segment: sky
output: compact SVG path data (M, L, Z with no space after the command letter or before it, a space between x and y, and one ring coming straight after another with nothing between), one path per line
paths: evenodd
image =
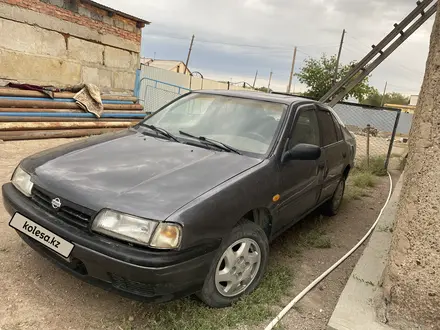
M274 72L270 88L285 93L288 82L294 46L298 47L295 72L299 73L307 57L319 58L322 54L333 55L337 53L343 28L347 31L341 57L341 63L346 64L352 61L362 59L371 49L371 45L376 44L391 31L393 24L401 21L415 6L415 0L217 0L97 0L102 4L147 20L152 24L143 28L141 56L186 61L191 35L196 35L189 65L190 70L201 72L205 78L235 82L244 81L252 84L257 69L258 77L256 87L267 86L270 72ZM430 35L434 18L428 21L375 70L370 78L370 84L382 92L386 81L388 83L388 90L408 94L418 94L422 83L429 46ZM293 86L295 92L302 92L306 88L294 77Z

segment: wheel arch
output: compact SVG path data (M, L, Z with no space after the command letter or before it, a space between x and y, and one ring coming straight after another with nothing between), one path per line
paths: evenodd
M349 163L345 168L343 173L343 177L345 181L347 179L349 174L351 170L351 166Z
M262 207L258 207L260 208L255 208L249 211L245 214L243 215L242 219L245 219L255 223L256 224L261 227L266 234L266 235L269 240L272 232L272 222L273 218L268 208Z

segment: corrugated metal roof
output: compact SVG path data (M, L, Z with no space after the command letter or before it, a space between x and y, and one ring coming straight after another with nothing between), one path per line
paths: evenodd
M137 17L131 15L112 8L99 3L91 0L81 0L81 2L90 4L98 8L112 12L117 14L121 16L143 24L148 25L150 24L150 22L141 18Z

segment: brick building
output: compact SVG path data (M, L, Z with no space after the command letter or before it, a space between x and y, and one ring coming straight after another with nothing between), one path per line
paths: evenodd
M149 22L118 11L89 0L0 0L0 87L10 81L43 85L52 85L62 87L83 82L97 84L104 92L123 93L133 93L135 83L136 71L139 67L141 44L141 30Z

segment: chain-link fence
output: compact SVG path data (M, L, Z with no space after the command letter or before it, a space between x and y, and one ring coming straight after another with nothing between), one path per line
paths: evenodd
M147 78L142 78L140 82L140 90L139 99L140 103L144 106L144 109L148 114L157 110L161 107L170 102L179 96L186 93L190 91L190 89L160 81Z
M376 107L351 103L340 103L333 107L335 111L351 132L355 135L357 144L357 151L356 160L369 162L372 161L383 161L384 167L388 165L391 156L400 156L404 155L407 149L407 131L406 126L399 126L399 121L401 113L401 109L395 109ZM400 136L402 138L394 144L396 136Z

